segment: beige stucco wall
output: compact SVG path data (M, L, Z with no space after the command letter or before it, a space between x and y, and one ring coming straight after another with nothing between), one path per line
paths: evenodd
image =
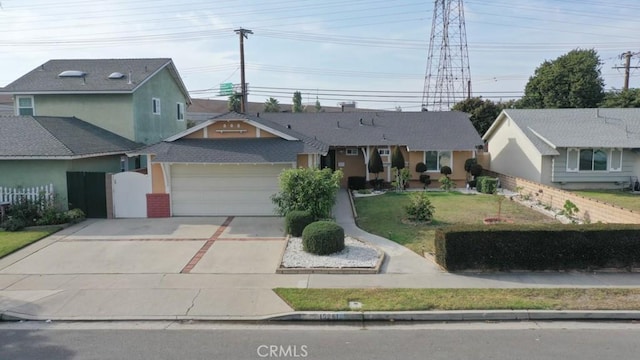
M133 115L133 106L131 96L126 94L118 95L99 95L93 94L89 95L73 94L71 95L36 95L34 99L36 115L49 116L61 116L70 117L74 116L80 119L117 134L131 140L135 141L135 137Z
M152 193L166 193L165 188L164 173L161 164L157 163L152 163Z
M296 167L299 168L308 168L309 160L309 156L311 155L305 154L298 154L297 157L297 162Z
M358 149L358 155L346 155L346 148L336 148L336 169L343 171L343 177L341 181L341 186L346 187L348 182L348 177L355 176L366 176L367 167L364 161L364 156L362 150Z
M206 138L216 139L227 138L254 138L258 137L263 138L272 138L279 137L265 130L258 129L254 126L243 121L232 120L228 121L220 120L206 127L206 132L202 129L184 137L187 138L193 139L198 138L205 138L205 132L206 134Z
M488 151L491 157L490 169L500 173L519 177L531 180L537 182L541 182L542 178L542 157L539 152L522 131L508 116L505 115L498 127L488 140Z

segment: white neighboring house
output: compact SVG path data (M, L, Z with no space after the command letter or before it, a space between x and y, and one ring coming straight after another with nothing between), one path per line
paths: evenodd
M509 109L502 111L483 137L491 157L490 169L496 172L519 177L549 185L569 189L614 189L634 185L640 172L640 109L634 108L592 109Z

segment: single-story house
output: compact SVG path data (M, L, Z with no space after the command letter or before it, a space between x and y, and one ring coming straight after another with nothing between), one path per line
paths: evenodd
M436 187L442 165L452 167L452 179L462 187L466 178L464 163L466 159L474 157L482 140L464 112L420 112L264 113L249 115L232 112L212 118L165 140L129 154L147 156L152 192L147 199L147 212L150 217L211 215L273 215L275 209L269 197L279 191L278 176L284 169L303 167L327 167L344 171L343 186L346 186L348 177L357 176L373 179L377 175L368 173L367 165L371 152L377 149L385 165L385 171L378 176L391 182L391 153L397 145L403 153L406 167L411 170L411 178L416 181L421 174L415 171L416 164L422 162L426 164Z
M490 169L496 172L519 177L545 184L570 189L601 188L601 189L633 186L640 172L640 109L632 108L593 108L591 109L509 109L503 110L483 137L487 145L490 156Z
M122 171L137 167L135 163L139 158L127 158L126 153L141 147L142 145L74 117L25 116L0 116L0 183L0 187L32 187L53 184L56 199L62 208L80 208L90 217L107 217L106 199L105 173Z

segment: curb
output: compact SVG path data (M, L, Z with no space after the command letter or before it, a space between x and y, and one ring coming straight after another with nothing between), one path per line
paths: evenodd
M461 310L459 311L375 312L357 312L353 311L337 312L293 312L275 315L261 316L210 316L202 315L198 316L172 315L120 316L79 316L45 317L8 311L0 313L0 322L35 321L84 321L89 322L112 321L194 321L266 323L271 322L403 322L471 322L514 321L640 321L640 311L608 311L585 311L521 310L479 310L469 311Z

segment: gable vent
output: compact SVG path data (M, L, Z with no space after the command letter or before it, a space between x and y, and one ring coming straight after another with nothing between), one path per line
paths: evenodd
M107 77L110 79L122 79L126 76L122 73L118 72L113 72Z
M88 74L86 72L77 70L67 70L62 72L57 76L60 77L84 77Z

